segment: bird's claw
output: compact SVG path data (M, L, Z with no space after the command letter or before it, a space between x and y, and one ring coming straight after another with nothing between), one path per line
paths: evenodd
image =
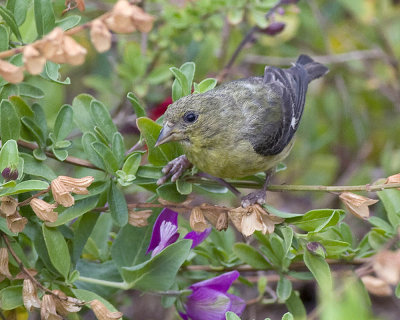
M161 185L164 184L171 176L171 181L174 182L183 174L185 170L191 167L192 165L189 161L185 155L182 155L169 162L162 170L162 173L165 175L159 179L158 178L157 185Z
M265 204L266 200L266 191L262 189L251 193L243 197L242 198L241 205L244 209L245 208L251 205L258 204L262 205Z

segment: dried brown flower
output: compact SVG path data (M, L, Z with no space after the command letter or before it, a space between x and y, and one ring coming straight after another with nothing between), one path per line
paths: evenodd
M43 70L44 66L46 62L46 58L32 45L28 45L24 47L23 52L23 60L26 70L31 74L35 75L40 74Z
M52 295L48 294L45 294L42 299L42 301L41 312L40 312L42 320L62 320L61 316L57 314L56 309L56 304Z
M9 216L8 215L6 219L7 221L7 225L10 231L17 233L21 232L24 228L28 221L25 217L23 217L16 211L13 215Z
M23 271L20 271L15 277L15 279L30 279L28 275ZM38 274L37 270L33 269L26 269L27 272L32 276L34 276Z
M120 312L113 312L109 311L103 303L98 300L94 300L90 302L90 306L95 314L98 320L113 320L121 318L124 315Z
M384 250L373 256L373 268L377 276L389 284L393 285L397 285L400 280L400 250L392 251L388 250Z
M8 267L9 261L8 250L5 248L0 248L0 274L4 276L9 279L13 278L9 270L9 265Z
M64 185L65 185L68 191L77 194L88 194L87 186L88 188L92 183L94 181L94 177L90 176L88 176L81 178L74 178L66 176L59 176L57 179Z
M11 83L18 83L22 81L24 77L23 72L24 68L16 66L6 61L0 59L0 76L4 78L7 81Z
M60 299L53 297L54 303L55 301L56 309L57 313L61 315L66 316L70 313L75 313L80 311L82 307L83 303L84 302L80 300L72 297L67 296L65 293L59 290L53 290L52 292L57 295Z
M393 175L388 177L385 182L385 184L398 183L400 183L400 173ZM400 189L399 187L398 189Z
M23 283L23 302L26 309L30 312L35 308L39 308L41 307L41 303L38 297L37 290L37 289L34 283L29 279L25 279Z
M98 19L95 19L91 24L90 34L91 40L94 46L98 52L104 52L109 50L111 46L111 38L112 36L109 30L102 20Z
M132 6L134 10L133 11L133 19L135 27L140 31L143 32L147 33L148 32L152 29L154 21L154 17L150 15L143 11L143 9L137 6Z
M194 207L191 212L190 219L189 218L191 228L195 231L198 232L202 232L209 227L209 225L206 220L203 214L201 209L198 207Z
M0 201L1 201L0 209L0 213L4 215L5 216L10 216L14 214L15 214L18 205L18 201L12 197L8 196L3 196L5 197L1 197Z
M220 214L217 221L216 226L215 226L218 231L227 230L228 226L228 213L226 212L220 212Z
M87 54L87 50L75 41L72 37L68 36L64 36L63 45L64 54L65 58L65 62L72 65L80 65L84 63L86 54Z
M148 210L136 211L134 209L130 209L128 212L129 216L128 221L130 225L138 227L143 227L148 225L148 221L147 220L152 213L152 210Z
M371 276L365 276L361 278L361 279L366 288L370 293L375 295L378 296L389 296L392 294L392 290L389 284L384 281L384 280Z
M65 207L70 207L75 204L74 203L74 199L70 193L69 189L57 178L51 181L51 188L53 196L55 201Z
M357 217L363 219L367 219L369 216L369 206L379 201L365 197L349 192L342 192L339 197L350 212Z
M42 200L37 198L33 198L30 202L31 207L35 213L41 220L50 222L54 222L56 221L58 217L58 213L53 210L57 207L57 205L48 203Z

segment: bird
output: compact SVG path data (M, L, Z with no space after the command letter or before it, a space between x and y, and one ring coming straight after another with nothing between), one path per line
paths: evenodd
M245 207L256 204L264 204L269 181L277 165L287 157L293 146L295 134L298 128L303 113L307 89L310 82L325 75L330 70L307 55L300 55L295 63L285 69L266 65L263 76L255 76L226 82L204 93L185 96L170 105L164 115L163 126L156 142L156 146L172 141L177 141L183 146L184 154L169 162L162 170L164 176L157 181L160 186L170 178L175 181L189 168L193 165L205 174L221 181L226 178L241 178L261 172L266 172L266 178L263 188L242 197L241 205Z

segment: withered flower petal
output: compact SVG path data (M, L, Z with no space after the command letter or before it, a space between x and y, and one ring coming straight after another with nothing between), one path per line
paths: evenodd
M56 221L58 217L58 213L53 210L58 206L54 204L50 204L42 200L37 198L33 198L30 202L31 207L35 213L41 220L50 222L54 222Z
M98 320L113 320L121 318L124 315L120 312L113 312L109 311L103 303L96 299L90 302L90 306L95 314Z
M9 270L9 265L8 267L9 261L8 250L5 248L0 248L0 274L5 276L6 278L11 279L12 277L12 276Z
M18 201L12 197L8 196L3 196L5 197L1 197L0 201L1 201L0 209L1 213L7 216L13 215L16 211L18 205Z
M134 11L133 6L126 0L119 0L112 9L111 16L105 20L105 22L109 28L115 32L120 33L130 33L136 30L135 24L132 18Z
M40 312L42 320L62 320L61 316L57 314L56 309L56 305L53 296L49 294L45 294L42 299L42 301L41 312Z
M26 273L24 271L20 271L15 277L15 279L30 279ZM34 276L38 274L37 270L33 269L26 269L28 273L32 276Z
M74 178L66 176L59 176L58 178L61 183L66 187L69 192L72 192L78 194L88 194L88 191L85 189L90 186L94 180L94 177L90 176L86 176L82 178Z
M141 8L135 5L131 6L133 10L132 13L132 17L135 26L139 31L147 33L148 32L152 29L155 18L152 16L148 14Z
M228 226L228 214L225 210L224 212L220 212L220 214L217 221L216 226L215 226L218 231L223 231L227 230Z
M24 47L23 52L23 60L26 70L31 74L35 75L40 74L43 70L44 66L46 62L46 58L32 45L28 45Z
M400 278L400 249L395 251L385 250L380 252L373 257L373 268L377 276L381 279L390 284L395 285L399 284Z
M56 26L50 33L45 36L42 40L36 47L45 57L45 58L57 63L64 63L65 61L63 49L62 47L63 43L64 33L62 29Z
M382 279L371 276L365 276L361 278L361 280L368 291L369 292L374 295L379 296L391 296L392 294L392 290L389 284L383 280Z
M51 181L51 188L54 200L58 203L65 207L69 207L73 205L75 200L74 199L70 193L70 189L69 189L61 182L59 178L57 178Z
M22 82L24 77L23 72L23 67L19 67L6 61L0 59L0 76L2 77L7 81L11 83L17 83Z
M65 293L59 290L53 290L52 292L57 295L60 299L53 297L54 303L55 301L56 309L57 313L61 315L66 316L70 313L75 313L80 311L82 307L83 303L84 302L80 300L72 297L67 296Z
M109 30L105 24L99 19L95 19L91 24L90 34L91 40L94 46L98 52L104 52L109 50L111 46L111 40L112 36Z
M379 201L365 197L349 192L342 192L339 197L350 212L357 217L363 219L367 219L369 216L369 210L368 206L374 204Z
M84 63L86 54L87 54L87 50L75 41L72 37L68 36L65 35L64 38L63 43L63 47L64 53L66 60L67 63L73 65L80 65Z
M34 283L29 279L25 279L23 283L23 302L26 309L30 312L35 308L39 308L41 307L41 303L38 297L37 290L37 289Z
M132 209L131 208L128 212L129 216L128 217L128 223L133 226L139 227L143 227L148 225L148 220L147 222L148 217L152 214L152 211L150 210L146 210L136 211Z
M206 220L203 214L201 209L198 207L194 207L191 212L190 219L190 226L192 229L193 230L197 232L202 232L209 227L209 225Z
M7 225L10 231L17 233L21 232L24 228L28 221L25 217L23 217L16 211L13 215L9 216L8 215L6 219L7 221Z

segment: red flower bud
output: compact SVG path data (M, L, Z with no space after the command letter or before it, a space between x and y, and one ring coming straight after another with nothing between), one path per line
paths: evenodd
M271 36L277 35L278 34L283 31L286 25L284 22L272 22L267 28L263 29L262 28L262 32L267 34Z
M7 167L2 171L2 175L3 177L6 181L15 180L17 179L19 174L17 169L12 169Z

